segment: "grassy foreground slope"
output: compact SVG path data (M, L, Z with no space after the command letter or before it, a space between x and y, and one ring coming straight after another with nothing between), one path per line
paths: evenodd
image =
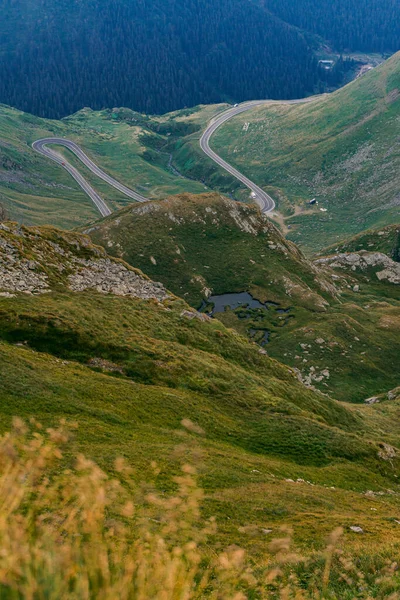
M400 378L397 356L399 351L400 293L398 286L377 279L375 272L361 273L323 268L308 261L294 244L285 240L275 226L254 207L233 201L216 194L197 196L183 195L139 206L132 205L86 229L95 243L101 244L108 252L141 269L152 278L161 281L171 290L197 308L212 294L249 292L260 301L270 303L267 309L227 309L215 316L253 341L262 343L267 332L270 342L264 347L271 356L298 369L303 377L321 390L343 400L359 401L397 386ZM357 284L361 289L352 291Z
M182 418L190 418L207 432L199 441L202 452L201 482L205 490L204 515L217 515L220 529L212 544L241 543L255 554L263 554L270 539L268 529L275 530L282 521L293 525L300 541L308 548L318 546L328 532L337 525L344 525L348 541L356 546L363 542L368 553L377 541L395 542L400 536L396 523L398 451L384 443L400 445L396 426L398 400L391 402L392 417L386 414L383 405L355 409L303 386L289 369L261 353L258 347L217 321L197 317L184 302L118 260L108 258L100 248L92 246L87 237L48 228L22 228L13 225L0 229L0 267L2 271L0 305L0 360L1 430L8 429L13 414L27 419L32 415L46 426L54 425L60 417L79 422L79 427L65 454L65 461L81 449L111 473L115 458L122 455L134 467L136 480L149 480L149 463L153 460L160 462L155 484L165 493L171 489L170 476L178 471L183 450L173 451L184 439L178 431ZM356 525L365 528L366 536L362 540L349 527ZM105 289L111 272L120 276L113 278L115 289ZM128 293L119 280L136 282ZM33 289L29 295L18 290L28 282ZM378 429L375 414L380 415Z
M159 198L169 194L183 192L200 193L205 189L203 184L183 176L173 168L170 147L194 132L202 129L211 117L224 108L224 105L199 107L158 117L150 117L125 109L116 109L97 112L87 109L60 121L42 119L0 104L0 201L6 208L10 218L29 225L51 224L67 228L78 226L96 218L98 214L91 201L64 169L33 151L31 147L32 142L42 137L65 137L74 141L88 154L91 159L113 177L147 197ZM77 167L114 210L132 201L90 173L70 152L60 148L60 152Z
M371 227L378 227L398 221L400 172L398 130L400 110L400 52L384 63L344 88L309 104L290 106L274 104L239 115L220 128L212 139L212 148L244 173L266 189L276 198L279 210L285 217L284 226L290 226L289 237L309 251L314 251ZM308 204L314 197L318 202L317 206Z

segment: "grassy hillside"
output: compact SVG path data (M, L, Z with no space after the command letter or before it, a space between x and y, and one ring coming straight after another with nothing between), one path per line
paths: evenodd
M284 229L288 236L308 251L315 251L369 228L380 227L398 221L400 170L399 160L398 127L400 104L400 52L385 63L343 88L310 104L290 106L276 105L255 109L234 118L218 130L212 140L212 148L272 194L277 201L278 209L284 217ZM309 206L309 201L315 198L319 204Z
M366 250L372 252L381 252L387 255L397 262L400 262L400 225L397 224L384 227L378 229L368 230L352 238L341 243L336 244L322 251L321 254L330 254L334 252L356 252L362 250Z
M295 245L285 240L273 224L265 217L261 215L256 207L233 201L214 193L199 195L181 195L143 205L132 205L85 229L94 241L104 246L110 254L121 258L141 269L151 277L165 282L174 293L183 297L196 308L207 296L207 289L216 294L248 290L264 301L287 302L287 290L290 285L297 303L321 311L335 291L330 280L317 272Z
M122 258L154 279L161 281L176 294L181 296L195 307L209 312L213 305L205 302L209 295L249 292L260 301L269 303L267 307L226 309L214 316L257 343L263 343L267 332L269 343L263 346L269 354L297 369L308 382L343 400L361 401L373 394L386 391L398 385L399 369L396 357L399 347L398 326L400 315L400 292L397 285L378 280L374 272L362 273L323 268L308 261L293 243L286 241L275 227L254 207L231 201L214 193L201 196L182 195L142 206L132 205L86 229L95 243L101 244L112 255ZM359 284L359 291L352 291Z
M208 120L217 112L224 109L224 105L201 107L153 118L125 109L106 110L96 113L87 108L61 121L46 120L0 105L0 202L5 205L11 218L27 224L51 224L68 228L80 225L96 218L98 214L91 202L67 172L51 161L35 153L31 147L32 142L42 137L53 136L67 137L79 144L94 162L117 179L148 197L159 198L169 194L185 191L196 193L204 191L205 185L180 175L173 167L170 145L174 146L178 140L203 128ZM59 149L69 161L76 166L113 208L124 206L132 201L94 176L68 151Z
M63 417L80 424L64 455L67 463L77 451L83 451L111 473L116 456L123 456L133 468L135 481L149 480L149 463L155 459L160 465L155 485L165 494L172 490L170 476L178 471L182 453L181 419L190 418L207 433L198 442L202 453L200 479L205 491L204 516L217 515L220 532L211 540L214 547L238 541L255 556L264 554L273 531L283 522L293 525L300 543L306 548L319 547L327 533L338 525L344 525L346 542L356 547L365 542L365 551L372 551L372 543L398 541L400 532L393 522L397 515L397 456L385 461L384 442L400 446L396 423L397 399L389 405L394 414L390 416L383 404L355 409L303 386L289 369L261 353L258 347L217 321L197 317L183 301L157 287L138 272L130 269L123 262L107 258L102 250L91 245L87 237L56 230L11 226L0 229L0 266L2 270L0 305L0 358L1 430L9 428L12 416L33 417L48 427ZM139 284L126 296L121 287L106 291L101 277L113 269L130 275ZM16 289L32 278L46 282L46 289L37 284L29 295ZM349 529L355 525L365 528L365 540ZM87 283L85 291L73 291L80 281Z

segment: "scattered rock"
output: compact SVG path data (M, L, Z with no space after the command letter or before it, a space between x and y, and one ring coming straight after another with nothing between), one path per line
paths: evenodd
M400 396L400 388L396 388L392 390L390 390L387 394L388 401L389 400L393 400Z
M313 365L309 367L309 374L303 374L299 369L293 368L293 372L294 371L299 381L307 387L311 389L316 389L313 384L313 382L319 383L323 383L324 379L330 379L330 372L328 368L326 368L320 371L315 370L317 369Z
M124 373L123 368L116 364L101 358L93 358L88 361L89 366L93 367L97 367L110 372L118 372L122 374ZM68 362L64 360L62 364L68 364Z
M144 278L133 270L129 269L122 264L108 259L101 259L97 260L90 260L80 261L85 265L74 274L69 276L68 282L70 289L76 292L81 292L90 289L95 290L104 294L113 294L121 296L130 296L145 299L155 299L161 301L166 299L168 295L163 285Z
M377 397L370 397L364 401L364 403L370 405L375 404L380 402L379 398Z
M356 533L363 534L364 532L362 528L358 526L350 526L350 530Z
M245 216L242 211L238 205L239 203L234 201L228 200L230 205L230 209L229 214L236 224L241 231L254 235L258 235L258 225L257 218L252 214Z
M379 444L380 448L381 448L378 452L378 457L382 458L384 460L390 460L396 457L397 453L395 448L383 442Z
M161 301L169 296L163 285L152 281L138 271L121 262L108 257L103 249L93 246L88 238L83 235L63 232L48 233L37 228L19 228L15 225L9 230L0 230L0 292L4 298L16 293L35 294L48 293L55 289L68 287L72 290L78 292L91 289L104 293L148 299L152 298Z
M188 319L191 320L195 318L199 320L204 322L208 322L211 321L211 317L204 313L201 313L197 311L193 311L183 310L180 316Z
M39 294L49 290L48 278L45 274L34 272L31 267L31 262L23 259L18 260L14 254L4 256L0 258L0 289L5 291L4 293L20 292L28 294Z

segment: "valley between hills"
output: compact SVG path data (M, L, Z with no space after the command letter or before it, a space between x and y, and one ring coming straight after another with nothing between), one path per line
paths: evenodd
M56 472L73 469L74 456L83 454L96 462L108 477L120 477L114 461L120 456L130 465L135 486L154 476L153 489L165 499L174 495L182 463L195 462L204 496L198 519L216 518L218 527L204 546L204 562L230 545L244 547L257 571L270 561L271 543L284 525L292 528L301 552L319 561L328 533L341 526L346 550L367 569L397 555L400 542L400 433L400 279L399 160L400 56L399 52L383 64L338 91L301 104L270 104L236 114L213 133L209 147L258 186L277 206L268 215L259 210L245 185L203 153L199 142L208 124L230 108L224 104L195 107L160 116L149 116L126 109L82 110L59 121L39 118L2 105L0 109L0 202L9 216L0 223L0 407L2 433L9 430L16 415L34 427L39 423L52 434L59 421L79 424L60 457ZM149 201L136 202L102 180L65 147L54 146L60 161L78 170L111 211L102 218L83 189L63 167L32 149L33 142L45 138L66 138L77 144L103 172ZM332 584L332 598L353 598L359 583L345 582L338 576ZM302 561L297 576L310 577Z
M271 196L276 204L276 222L288 238L294 241L309 254L368 229L397 222L399 179L397 133L400 67L400 54L397 53L383 64L338 91L304 104L273 104L259 107L233 117L215 132L210 143L212 149ZM10 216L28 224L48 223L71 228L96 218L96 212L82 191L60 167L32 151L32 142L47 137L63 137L77 143L102 170L146 198L155 199L182 192L197 193L214 190L241 201L252 202L247 188L203 153L199 146L199 140L208 123L228 109L229 105L211 105L182 110L162 116L148 116L126 109L109 109L98 112L85 109L60 121L46 120L1 106L0 200L8 209ZM113 210L130 203L127 197L83 169L82 174ZM66 150L65 158L79 170L82 165Z

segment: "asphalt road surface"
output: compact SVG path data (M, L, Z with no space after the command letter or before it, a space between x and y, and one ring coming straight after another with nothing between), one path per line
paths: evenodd
M203 134L200 140L200 147L211 159L251 190L252 196L259 206L262 213L269 213L275 209L275 203L273 198L248 178L224 160L215 152L211 149L209 144L212 136L219 127L235 116L258 106L276 104L299 104L314 101L318 96L314 96L308 98L296 100L281 101L263 100L251 101L240 104L226 111L212 120Z
M91 171L100 178L127 196L139 202L146 202L148 199L120 183L100 169L81 149L78 145L71 141L63 138L45 138L35 141L32 145L33 149L43 155L57 163L69 172L79 185L91 199L99 211L102 216L108 216L112 212L106 203L80 173L77 169L70 164L63 156L47 147L50 145L61 145L67 148L76 155L81 162Z

